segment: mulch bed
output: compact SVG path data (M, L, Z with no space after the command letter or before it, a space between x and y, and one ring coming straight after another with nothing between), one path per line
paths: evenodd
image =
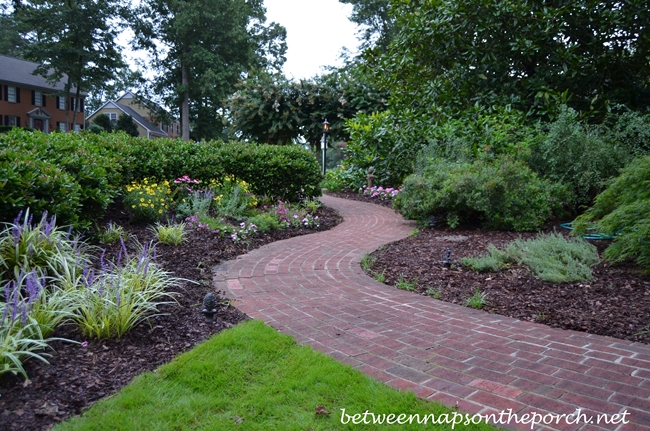
M408 281L418 280L414 294L427 295L427 291L444 301L464 305L477 289L487 293L487 303L482 309L488 312L547 325L551 327L574 330L650 344L650 274L630 262L613 265L603 261L593 268L593 281L555 284L535 278L523 267L508 268L495 273L479 273L463 267L457 262L461 258L484 254L490 242L498 247L518 238L532 238L536 233L493 232L470 228L452 230L447 228L425 228L416 235L387 245L371 254L378 258L368 275L384 274L386 284L393 285L402 278ZM381 201L350 192L328 194L351 199L390 206L390 201ZM611 241L590 241L598 248L600 256ZM547 232L558 231L568 236L568 231L550 224L543 230ZM448 248L451 252L451 265L447 268L443 263Z
M55 423L80 413L96 401L119 390L139 374L152 370L213 335L244 320L248 317L225 301L221 292L215 292L212 286L212 268L222 261L229 260L268 243L291 237L330 229L340 223L341 217L331 209L322 206L317 213L321 226L317 229L289 229L261 234L239 243L233 243L229 237L222 238L215 234L191 230L185 243L177 247L157 245L157 263L178 277L198 283L183 283L176 296L179 305L163 307L165 315L154 317L134 328L119 340L88 340L88 345L54 342L49 365L35 360L26 361L25 368L30 379L26 381L20 376L5 375L0 381L0 430L45 430L51 428ZM110 220L121 225L143 245L154 239L146 225L128 223L128 215L115 204L101 225ZM220 306L212 324L205 323L201 312L203 296L211 291L217 295ZM84 341L83 335L71 326L59 328L52 336ZM120 246L111 246L107 248L105 259L115 259Z

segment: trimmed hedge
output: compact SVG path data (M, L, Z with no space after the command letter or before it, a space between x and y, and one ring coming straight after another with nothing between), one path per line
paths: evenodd
M88 225L103 213L108 206L121 192L124 186L134 180L149 178L160 180L172 180L186 174L205 181L212 179L222 180L229 174L248 183L253 193L289 201L295 201L320 195L319 183L322 178L317 160L311 153L297 146L278 146L210 141L204 143L184 142L180 140L134 138L122 133L106 134L83 133L45 134L16 128L0 136L0 220L12 220L20 210L29 207L37 217L44 209L57 215L59 222L81 226Z

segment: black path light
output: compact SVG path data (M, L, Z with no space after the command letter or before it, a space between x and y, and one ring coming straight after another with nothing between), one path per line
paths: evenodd
M326 159L327 139L330 128L330 123L329 123L326 118L322 124L323 126L323 136L321 140L322 160L322 172L324 176L326 173Z

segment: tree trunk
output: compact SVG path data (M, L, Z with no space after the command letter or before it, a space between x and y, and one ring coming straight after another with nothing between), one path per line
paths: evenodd
M74 102L73 113L72 127L72 131L74 131L74 127L76 123L77 112L80 112L80 85L77 85Z
M188 89L189 81L186 61L181 60L181 68L183 92L183 97L181 105L181 126L182 130L181 136L183 141L190 141L189 115L189 87Z

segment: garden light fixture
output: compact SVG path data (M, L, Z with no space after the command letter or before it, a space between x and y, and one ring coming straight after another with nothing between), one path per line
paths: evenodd
M327 143L327 139L329 132L330 127L330 123L329 123L326 118L322 124L323 126L323 135L321 140L322 160L322 172L324 176L326 173L326 155Z
M217 303L215 295L211 293L207 293L204 298L203 303L204 309L203 307L202 313L204 314L206 323L212 323L214 315L216 312L216 307Z
M446 251L445 260L443 261L443 265L446 267L450 267L451 265L451 260L450 258L451 252L450 248L447 248Z

